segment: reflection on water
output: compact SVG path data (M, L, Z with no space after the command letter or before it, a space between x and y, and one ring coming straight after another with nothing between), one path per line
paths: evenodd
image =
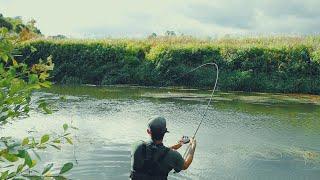
M6 125L4 129L0 130L1 135L11 135L17 137L28 136L27 130L33 129L39 134L58 131L64 122L71 122L78 127L79 131L74 132L75 146L65 146L60 152L53 149L46 150L43 154L42 163L54 162L60 164L66 161L78 162L69 174L72 179L128 179L130 166L130 147L133 142L149 138L146 134L146 124L150 116L161 114L168 119L168 128L171 132L166 135L165 145L174 144L180 136L192 134L203 113L209 93L208 91L125 87L63 87L55 86L47 93L39 92L34 94L34 98L45 97L57 101L55 105L58 111L51 115L43 115L34 111L30 118ZM170 179L319 179L320 175L320 100L320 96L267 94L261 93L224 93L220 92L215 95L214 101L201 128L197 137L198 144L194 162L187 171L177 174L170 173ZM65 100L59 99L57 94L65 96ZM184 152L183 148L180 152Z

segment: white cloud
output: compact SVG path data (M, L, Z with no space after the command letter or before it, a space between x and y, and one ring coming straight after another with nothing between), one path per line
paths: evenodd
M114 36L119 37L143 37L153 32L162 33L168 30L173 30L181 33L199 36L208 36L228 34L265 33L311 33L319 31L320 12L316 8L320 6L320 1L316 0L289 0L285 1L275 0L168 0L119 0L117 1L105 0L11 0L0 0L0 12L7 16L21 16L27 19L33 18L37 20L38 26L44 34L48 35L61 34L77 37L91 36L96 37Z

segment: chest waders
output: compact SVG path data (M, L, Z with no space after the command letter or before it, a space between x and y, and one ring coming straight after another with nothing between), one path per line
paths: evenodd
M143 143L142 148L142 156L144 159L143 165L141 168L135 169L131 172L130 177L133 180L145 180L143 179L150 180L154 179L159 180L167 180L168 172L164 171L161 167L160 165L163 160L168 153L170 149L166 147L161 144L160 145L156 145L152 143ZM160 154L157 156L155 154ZM157 151L161 151L159 152L157 153ZM160 150L163 149L165 150Z

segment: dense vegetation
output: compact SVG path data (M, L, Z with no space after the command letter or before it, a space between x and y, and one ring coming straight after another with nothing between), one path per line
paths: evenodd
M159 37L142 40L125 40L121 39L95 40L48 40L44 39L26 42L20 45L20 53L24 56L28 55L27 62L31 64L52 54L56 66L53 72L53 80L58 83L72 84L77 83L102 85L115 84L133 84L158 86L171 85L181 85L191 87L211 87L214 80L214 70L211 66L178 78L193 68L207 62L216 62L220 68L220 77L218 87L223 90L298 93L309 93L320 94L320 59L319 36L311 37L286 37L231 39L204 41L191 38L167 37Z

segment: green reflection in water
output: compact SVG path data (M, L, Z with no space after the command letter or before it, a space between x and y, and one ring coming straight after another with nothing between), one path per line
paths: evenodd
M272 124L274 121L259 122L261 123L265 123L266 126L270 126L274 128L281 128L281 125L289 125L301 128L305 131L315 133L320 133L320 96L313 95L285 94L259 93L229 92L217 92L214 96L212 106L213 108L217 108L218 110L233 111L255 115L263 115L281 120L277 125ZM189 104L206 104L210 96L210 90L185 89L177 88L160 88L129 86L60 86L56 85L46 91L49 92L62 95L83 96L87 96L98 99L137 100L146 99L153 102L172 101L176 103L180 103L184 105Z

